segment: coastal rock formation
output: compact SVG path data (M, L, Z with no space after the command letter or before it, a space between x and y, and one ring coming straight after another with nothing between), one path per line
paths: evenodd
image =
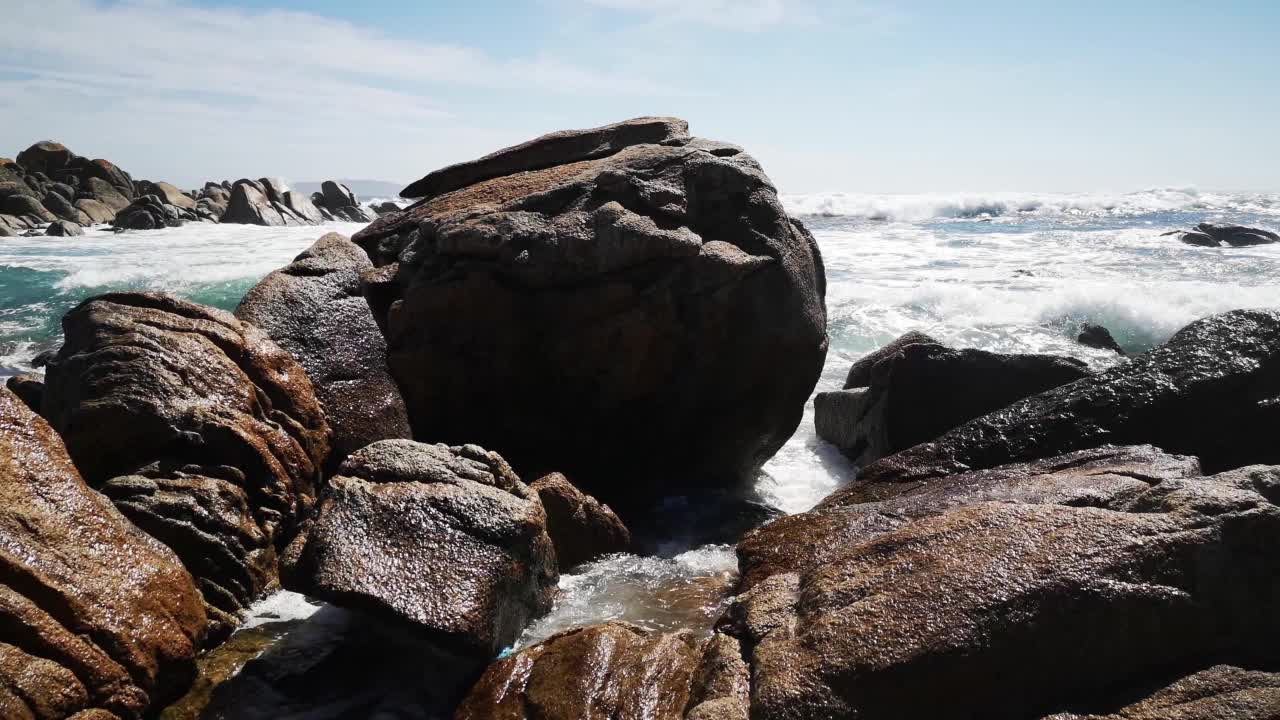
M458 662L483 664L514 641L529 620L549 610L558 577L553 547L546 533L546 516L536 494L523 484L501 457L476 446L429 445L406 440L385 440L367 446L348 457L326 487L298 565L299 590L337 604L410 625L459 658Z
M358 202L355 195L346 187L332 181L324 181L324 193L314 193L309 199L299 192L283 190L283 186L265 178L257 181L242 179L233 184L221 222L273 226L313 225L332 220L343 220L351 222L368 222L373 218Z
M137 183L136 191L138 195L154 195L164 204L174 206L186 210L194 210L196 206L196 201L171 184L163 181L157 182L142 180Z
M817 394L815 401L815 424L818 435L841 449L848 457L863 465L934 438L959 425L1006 406L1015 401L1086 377L1089 373L1083 362L1049 355L1019 355L994 353L975 349L956 350L934 342L912 342L927 337L907 335L877 352L872 363L863 360L851 370L849 382L867 382L869 386Z
M377 440L412 437L404 402L386 366L386 343L361 292L359 273L372 267L364 251L337 233L328 233L295 258L293 263L268 275L246 294L236 310L237 317L262 329L306 369L332 429L332 466L353 452Z
M826 354L823 269L814 239L801 224L787 217L770 182L754 159L735 146L689 137L681 120L645 118L596 129L555 134L426 176L401 194L429 198L406 210L381 216L353 237L380 267L366 276L366 292L387 333L391 371L404 395L416 437L445 442L476 442L499 451L526 474L560 469L592 493L613 501L629 494L656 494L673 487L733 485L749 477L792 435Z
M1218 225L1210 223L1200 223L1192 231L1174 231L1164 234L1177 236L1181 242L1192 245L1210 247L1230 246L1235 247L1246 247L1280 242L1280 234L1263 229L1234 225Z
M700 642L691 632L667 633L652 632L617 621L569 630L491 664L458 709L454 720L746 720L748 680L734 641L722 636Z
M561 571L608 554L626 551L630 543L630 534L620 518L607 506L579 490L561 473L551 473L535 480L530 486L537 494L546 512L548 534L555 548L558 564Z
M940 437L881 460L863 470L861 478L912 480L1034 459L1106 443L1127 444L1151 443L1170 451L1197 456L1211 472L1252 463L1280 463L1280 449L1271 432L1280 418L1280 311L1238 310L1199 320L1180 330L1165 344L1106 371L1026 399L957 428Z
M104 489L136 523L170 545L197 578L219 632L235 622L236 615L276 580L269 546L279 550L293 537L296 521L311 508L320 467L328 452L329 430L304 369L262 331L224 312L155 293L114 293L87 300L63 317L64 344L47 366L43 413L62 435L77 466L90 484Z
M132 526L108 501L85 486L54 430L6 389L0 389L0 575L0 715L6 718L136 718L182 691L193 670L193 660L205 632L205 617L193 582L171 551Z
M1076 341L1085 346L1105 350L1110 350L1122 356L1128 355L1114 338L1108 329L1102 326L1086 322L1082 326Z
M52 223L46 228L45 235L53 237L61 237L82 236L84 233L80 225L64 220L59 220Z
M118 212L111 222L114 227L120 230L148 230L169 227L178 227L189 221L198 221L203 219L193 211L171 204L166 204L158 195L148 194L140 197Z
M1112 711L1099 714L1064 713L1052 715L1043 720L1203 720L1275 720L1280 709L1280 673L1252 671L1229 665L1217 665L1178 679L1135 702L1125 702Z
M18 226L29 228L59 219L83 225L110 221L114 212L127 206L134 197L133 181L125 172L106 160L92 160L76 155L60 143L46 141L35 144L18 154L17 161L0 159L0 228L13 229Z
M1280 594L1280 559L1265 549L1280 538L1279 467L1247 468L1210 477L1192 477L1195 461L1139 448L1095 451L1024 466L954 476L917 485L884 484L866 494L880 499L852 504L826 503L810 512L776 521L748 535L738 547L743 577L740 593L722 627L743 641L752 678L752 716L789 719L845 717L1035 717L1069 707L1094 707L1127 687L1138 688L1155 675L1199 670L1207 657L1243 664L1273 658L1280 622L1268 608Z

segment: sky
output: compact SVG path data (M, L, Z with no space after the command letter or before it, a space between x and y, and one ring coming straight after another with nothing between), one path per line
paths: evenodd
M528 0L524 2L356 2L344 1L3 0L6 31L0 34L0 155L11 156L38 139L58 139L80 155L108 158L136 176L190 187L211 179L270 176L292 179L357 178L409 182L437 168L557 129L595 126L640 115L677 115L698 135L738 143L756 157L782 192L1125 191L1159 187L1280 190L1280 2L1152 0L991 0Z

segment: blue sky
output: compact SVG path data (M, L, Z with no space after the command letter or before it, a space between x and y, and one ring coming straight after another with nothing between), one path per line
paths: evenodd
M1280 2L1089 1L1063 2L825 2L814 0L530 0L526 2L256 2L214 3L9 0L0 53L0 154L11 155L38 138L60 139L81 154L112 159L137 176L193 185L208 179L277 175L297 180L345 177L410 181L431 170L550 130L597 125L637 115L672 114L689 119L694 133L741 144L758 157L783 192L1081 191L1193 186L1208 189L1280 189Z

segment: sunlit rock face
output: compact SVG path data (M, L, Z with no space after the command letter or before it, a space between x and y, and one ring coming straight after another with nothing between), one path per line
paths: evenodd
M475 442L501 453L527 476L559 470L592 494L614 504L628 496L652 497L674 489L734 485L752 476L794 431L821 370L827 347L823 268L815 241L800 223L788 217L761 166L737 146L689 136L685 122L672 118L643 118L601 128L558 133L430 174L404 191L425 200L403 211L386 214L353 237L380 267L365 277L365 291L386 330L391 371L403 392L417 439L454 443Z

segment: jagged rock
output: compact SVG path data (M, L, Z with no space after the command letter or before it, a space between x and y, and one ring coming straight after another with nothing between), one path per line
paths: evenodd
M555 548L559 567L562 571L605 555L625 551L630 544L630 533L612 509L577 489L566 477L559 473L551 473L534 481L530 486L538 495L546 512L547 531Z
M860 466L932 439L968 421L1004 407L1016 401L1088 376L1087 365L1077 360L1049 355L1020 355L995 353L974 349L954 350L938 343L916 342L906 335L875 354L878 360L868 369L864 363L850 371L850 381L868 380L871 386L820 393L815 397L815 424L818 435L833 444Z
M58 218L47 209L43 205L37 198L27 195L11 195L0 201L0 211L6 214L16 216L31 216L44 223L49 223L54 221Z
M0 564L0 697L0 715L6 718L115 717L134 720L182 691L192 674L194 657L205 632L205 617L191 579L172 552L131 525L105 498L89 489L76 471L56 433L7 389L0 389Z
M338 233L328 233L294 259L293 263L267 276L245 295L236 311L237 317L262 329L305 367L333 430L332 466L353 452L377 440L412 437L404 402L386 366L386 343L361 292L359 273L372 267L365 252Z
M238 181L232 190L228 205L221 219L222 223L248 224L270 226L279 226L287 224L286 220L254 182L250 181Z
M297 588L338 605L362 610L383 618L410 624L459 657L459 662L486 662L515 639L529 620L549 610L558 575L541 502L498 455L473 446L428 445L407 440L383 440L351 454L328 484L300 560L298 576L306 586Z
M747 683L744 667L736 667L719 640L701 641L690 632L660 633L617 622L568 630L490 665L458 709L454 720L710 720L720 718L746 719L746 715L724 714L736 703L741 708Z
M283 201L284 184L280 181L267 178L259 178L258 183L262 189L265 196L271 201L277 203Z
M196 202L170 183L161 181L155 182L144 180L138 183L139 195L153 195L157 197L165 204L188 210L195 210Z
M1110 460L1087 454L1055 459L1033 467L1002 468L909 486L879 485L877 501L855 504L825 503L811 512L778 520L748 535L738 547L743 585L722 627L743 641L752 678L752 716L775 718L892 717L903 719L949 717L1035 717L1067 707L1090 707L1114 695L1117 688L1155 674L1197 670L1207 658L1274 658L1280 622L1269 609L1280 594L1280 558L1265 550L1280 537L1280 508L1275 507L1280 468L1252 468L1211 477L1188 477L1192 460L1156 455L1146 467L1133 461L1152 450L1104 450L1120 454Z
M242 526L250 520L236 498L242 494L252 521L271 547L280 550L294 537L297 523L311 508L321 465L328 452L329 430L304 369L262 331L224 312L155 293L112 293L85 301L63 317L64 344L47 366L43 413L65 438L70 454L89 483L108 490L144 527L165 527L161 540L172 543L199 582L211 615L222 625L274 582L274 567L257 574L239 570L259 566L258 544ZM241 556L226 560L214 552L219 546ZM121 476L144 476L156 489L144 488L146 481ZM203 553L208 562L192 562Z
M130 205L131 199L119 191L109 182L97 177L90 177L86 181L85 197L99 201L114 211L119 212Z
M1280 711L1280 673L1252 671L1228 665L1217 665L1178 679L1166 686L1160 687L1136 702L1117 703L1113 711L1087 715L1066 713L1052 715L1045 720L1276 720Z
M681 136L663 144L630 145L593 161L555 151L569 135L558 135L472 163L469 177L493 176L517 167L561 161L569 163L491 179L435 198L411 209L382 216L353 237L380 266L400 263L369 292L388 338L390 366L405 398L416 435L449 442L477 442L495 449L528 473L561 469L584 488L611 501L630 493L657 494L674 487L734 485L753 474L795 431L826 354L823 270L817 245L803 226L787 217L772 186L755 161L734 146ZM611 149L627 137L614 134Z
M1280 448L1271 431L1280 418L1280 311L1238 310L1214 316L1187 325L1162 346L1098 374L1021 401L952 430L937 439L883 459L864 469L860 477L872 479L917 479L1045 457L1105 443L1158 445L1168 451L1197 456L1210 472L1255 463L1280 463Z
M1128 355L1115 339L1106 327L1090 323L1084 323L1076 341L1085 346L1100 349L1113 351L1122 356Z
M349 207L354 207L358 205L357 198L347 186L328 179L321 184L321 192L325 205L332 210Z
M114 219L116 211L102 202L95 199L81 198L74 202L75 207L85 214L91 224L107 223Z
M57 220L49 225L45 233L48 236L60 236L64 237L71 236L80 236L84 235L82 228L76 223L64 220Z
M16 160L29 173L40 172L53 177L57 172L66 168L75 156L70 150L61 144L50 141L42 141L34 144L18 154Z
M613 155L630 146L680 141L688 138L688 123L680 119L668 117L642 117L587 130L573 130L554 132L474 160L453 165L433 172L406 187L400 194L406 198L431 198L490 179Z
M44 390L44 382L42 376L35 374L21 374L7 378L6 387L34 412L38 414L42 405Z

